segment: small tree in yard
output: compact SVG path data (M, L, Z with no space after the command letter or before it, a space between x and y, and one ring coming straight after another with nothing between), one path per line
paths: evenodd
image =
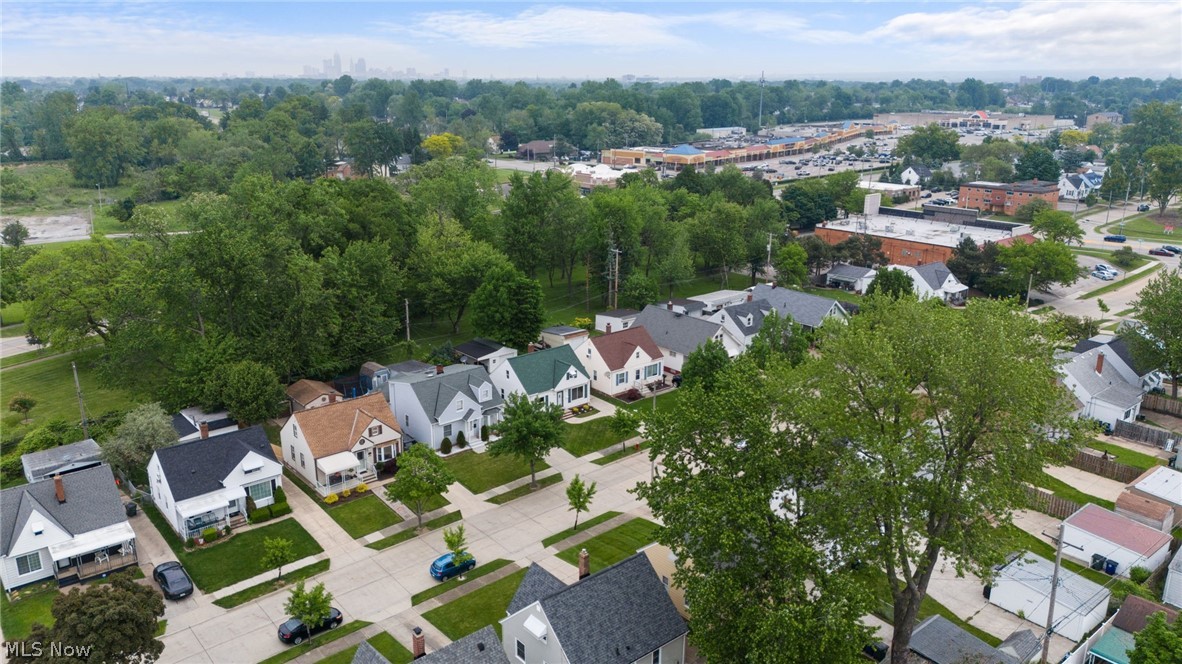
M1182 661L1182 620L1175 620L1172 625L1167 623L1165 612L1159 611L1150 616L1145 628L1134 635L1135 648L1129 654L1129 664L1170 664Z
M278 579L282 579L282 567L296 561L293 541L283 538L264 538L262 565L266 568L278 568Z
M472 559L472 555L467 552L468 543L466 537L465 527L461 524L454 528L445 528L443 534L445 545L452 554L454 565L461 566Z
M418 444L410 447L399 458L399 469L391 482L386 485L386 497L392 501L400 501L413 511L418 518L418 527L422 528L422 517L427 499L443 493L456 479L436 454L426 445Z
M18 393L11 398L8 404L8 409L13 412L19 412L22 416L22 422L27 422L29 413L33 407L37 404L37 400L30 395L23 393Z
M634 410L627 408L617 408L615 413L608 424L613 434L621 438L621 452L625 449L627 440L637 435L639 427L642 421L641 416Z
M498 428L501 438L489 445L489 453L494 457L512 455L529 462L531 478L531 488L536 488L536 463L561 444L563 432L561 419L563 411L558 406L532 400L526 394L516 393L509 396L505 403L504 418Z
M1177 313L1182 310L1182 272L1175 270L1162 272L1143 287L1133 304L1136 318L1139 323L1126 338L1135 358L1149 366L1156 367L1171 378L1172 385L1172 397L1178 398L1179 383L1182 379L1182 318Z
M575 511L576 515L573 530L577 531L577 526L580 513L584 511L589 511L589 506L595 495L597 490L597 483L586 484L578 474L571 481L568 486L566 492L569 504L569 510Z
M101 446L104 459L111 465L129 474L136 472L145 467L156 449L177 443L177 436L169 417L157 402L139 406L126 415L123 421L116 430L113 436L104 441Z
M326 590L323 583L319 583L310 589L305 589L305 585L302 581L291 590L289 597L284 606L284 610L291 616L310 626L319 625L327 619L331 612L332 594Z

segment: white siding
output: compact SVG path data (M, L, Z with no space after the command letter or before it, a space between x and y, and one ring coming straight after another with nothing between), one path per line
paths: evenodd
M1168 541L1157 551L1152 553L1148 558L1068 523L1064 525L1064 552L1066 556L1073 558L1084 564L1090 565L1093 554L1099 554L1118 563L1117 574L1127 578L1131 567L1142 566L1153 572L1166 562L1169 552ZM1082 547L1082 552L1078 547Z
M282 454L286 465L302 477L311 486L316 486L318 482L316 474L315 459L308 446L303 433L299 428L295 416L289 418L281 430L280 435L282 447ZM303 463L301 466L301 454L303 459Z
M9 590L53 576L53 562L46 547L38 551L42 569L26 575L19 575L16 559L26 554L0 558L0 579L5 589Z
M511 663L517 664L523 661L527 664L561 664L569 662L553 629L539 603L536 602L501 620L502 632L502 642L505 653ZM542 621L546 626L546 641L541 641L524 627L525 620L531 615ZM517 640L524 644L526 656L524 660L517 656L516 645Z
M430 445L433 449L437 449L442 437L441 433L437 433L430 419L423 409L417 398L411 385L398 382L391 382L386 384L386 391L387 400L394 414L403 433L418 442Z
M1050 599L1044 594L1037 592L1014 580L999 576L993 583L989 602L1015 614L1022 610L1025 619L1037 625L1045 625ZM1057 623L1064 616L1055 631L1073 641L1079 641L1083 635L1102 622L1107 611L1107 602L1098 602L1096 607L1086 614L1076 611L1076 607L1067 605L1057 600L1055 614Z
M1171 563L1171 567L1167 575L1166 581L1163 593L1163 602L1175 607L1182 608L1182 549L1180 549Z

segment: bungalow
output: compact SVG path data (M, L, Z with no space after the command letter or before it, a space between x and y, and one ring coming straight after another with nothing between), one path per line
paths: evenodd
M900 181L905 184L915 186L917 185L921 186L931 177L932 172L929 167L922 165L912 165L904 169L900 175Z
M568 662L572 664L648 664L684 662L688 629L685 621L678 613L645 555L638 553L593 575L587 575L585 550L580 559L581 579L569 587L537 564L531 565L509 605L507 617L501 620L503 651L510 660L528 664L547 662Z
M1105 360L1127 383L1140 387L1145 393L1162 387L1164 379L1160 371L1139 361L1134 356L1124 337L1100 334L1078 342L1072 352L1081 353L1100 347L1105 355Z
M1168 561L1171 537L1167 534L1094 504L1086 504L1063 522L1063 548L1065 554L1085 564L1105 566L1105 571L1127 577L1133 567L1143 567L1152 573Z
M1111 362L1106 361L1108 355L1103 348L1098 347L1079 353L1066 353L1061 356L1066 360L1058 367L1063 376L1063 382L1081 406L1077 412L1077 416L1099 421L1113 428L1117 421L1133 422L1139 413L1143 394L1142 389L1126 382Z
M78 442L21 455L22 468L27 482L33 482L52 477L58 474L66 474L102 464L102 452L95 440L88 438Z
M744 348L749 348L754 338L760 332L765 317L771 310L770 304L765 300L754 300L725 307L708 318L709 321L721 324L725 332L735 339L741 342Z
M324 496L376 479L376 464L393 461L403 450L402 430L382 394L371 394L359 398L294 413L281 428L280 435L284 463Z
M1080 174L1072 173L1074 174L1061 174L1058 182L1059 194L1060 198L1073 201L1082 201L1090 193L1092 189L1089 181L1084 179Z
M1173 520L1171 524L1171 529L1182 523L1182 472L1163 466L1158 466L1147 471L1137 478L1125 490L1138 496L1151 499L1169 506L1173 511Z
M887 266L892 269L897 269L907 274L911 280L914 294L921 300L935 298L950 304L962 304L968 288L961 283L942 262L934 262L917 266L895 265Z
M640 315L638 310L626 309L616 309L596 314L595 321L595 329L600 332L609 333L627 329L631 326L637 315Z
M249 512L248 501L261 508L274 503L274 491L282 485L282 469L262 427L256 426L207 439L200 439L157 449L147 464L152 501L180 538L199 537L205 528L241 524Z
M463 364L479 364L491 373L497 369L505 360L517 356L517 350L486 338L476 338L470 341L460 344L454 347L455 354L458 361Z
M838 287L861 294L866 292L876 275L876 271L871 268L840 263L834 265L826 275L826 285L830 287Z
M386 386L386 399L399 419L402 432L409 437L409 442L428 444L437 451L445 438L453 442L462 431L467 441L475 444L484 439L482 428L500 423L503 410L503 401L483 365L459 365L437 366L424 372L393 374Z
M593 338L579 349L578 356L586 370L590 371L592 389L606 395L620 395L634 388L643 392L647 383L662 380L664 355L645 328L638 326Z
M986 595L989 602L1011 613L1019 614L1038 625L1046 624L1050 602L1051 582L1055 571L1052 562L1028 552L1015 555L1007 564L995 569L992 585L986 587ZM1077 641L1103 621L1111 593L1106 588L1062 567L1058 574L1059 582L1055 597L1054 615L1056 619L1054 631L1073 641Z
M724 347L729 357L734 357L740 354L746 347L742 340L736 338L720 323L676 312L671 305L666 308L649 304L636 319L635 325L646 330L665 357L665 368L671 371L681 371L685 357L710 341L719 341Z
M229 415L226 411L207 413L196 407L191 407L172 415L172 424L178 435L178 440L182 442L219 435L238 430L238 425Z
M128 521L111 468L105 464L0 491L0 580L7 591L55 576L61 586L118 570L138 563L135 544L136 536Z
M313 408L333 403L343 398L342 394L330 385L324 382L307 379L302 379L285 388L291 407L292 412Z
M849 314L838 301L832 299L809 294L788 288L780 288L773 284L757 284L752 291L753 299L767 301L773 310L777 311L781 317L790 318L808 331L818 329L829 319L844 321L848 319Z
M587 404L590 399L590 379L586 370L577 358L574 350L568 344L554 347L511 358L490 376L502 399L513 393L525 394L532 400L567 408Z

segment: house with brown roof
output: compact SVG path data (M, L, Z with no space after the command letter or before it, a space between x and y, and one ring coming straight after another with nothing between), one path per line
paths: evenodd
M1120 494L1115 502L1115 512L1133 520L1151 527L1164 533L1169 533L1173 525L1173 508L1157 500L1134 494L1128 491L1124 491Z
M376 479L376 464L394 461L403 449L401 429L383 395L378 393L294 413L283 426L280 435L284 463L322 495L339 492Z
M308 379L302 379L285 388L293 412L317 407L333 403L342 399L343 395L336 389L324 382Z
M609 395L620 395L634 388L646 392L646 385L662 379L664 355L647 331L643 327L635 326L630 328L592 338L578 349L579 360L590 374L592 390Z

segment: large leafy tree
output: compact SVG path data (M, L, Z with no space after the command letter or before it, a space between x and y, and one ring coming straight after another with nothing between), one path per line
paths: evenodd
M1083 231L1070 213L1048 208L1034 212L1031 223L1032 229L1045 240L1066 244L1082 244L1084 235Z
M998 255L998 263L1005 268L1004 276L1011 294L1025 291L1044 290L1052 283L1067 285L1075 283L1080 277L1080 270L1075 256L1066 245L1049 240L1039 240L1032 243L1020 243L1000 248Z
M147 463L156 449L169 446L177 442L177 434L168 415L158 403L148 403L137 407L127 414L112 436L102 443L103 458L114 467L132 476L138 476Z
M1045 182L1057 182L1061 171L1060 165L1055 159L1052 151L1042 145L1034 144L1028 144L1019 158L1015 166L1015 177L1019 180L1041 180Z
M947 161L953 161L959 158L959 133L952 129L944 129L933 123L926 126L918 127L910 134L899 139L896 149L897 154L904 157L909 157L914 161L935 167Z
M222 367L213 377L209 389L220 396L220 402L228 409L229 416L241 423L260 423L275 415L283 405L285 392L274 371L261 363L249 360L243 360Z
M848 324L828 332L822 357L810 365L795 397L795 424L808 432L819 455L820 472L800 485L800 497L828 538L839 543L850 560L860 560L885 573L893 604L892 662L904 664L920 606L942 555L959 571L985 576L1008 552L1007 543L997 536L996 527L1009 523L1013 512L1024 504L1023 482L1033 480L1044 465L1068 458L1082 438L1084 426L1072 416L1072 401L1057 379L1054 328L1028 316L1018 315L1010 302L973 300L963 313L933 303L904 299L874 302Z
M475 240L453 219L444 218L437 222L427 222L420 229L417 243L419 251L412 257L412 269L416 275L421 305L430 312L442 315L452 322L453 332L458 331L460 322L475 293L489 275L508 263L504 256L488 243Z
M71 153L71 169L77 182L86 186L99 185L109 187L118 184L126 169L138 159L142 149L136 125L126 116L111 109L98 108L88 110L78 115L67 131L67 139Z
M759 332L752 341L751 345L745 355L750 356L759 368L764 369L775 363L786 363L793 367L802 363L808 355L810 340L801 326L789 317L782 317L773 309L765 317Z
M505 400L504 419L497 427L500 438L489 444L488 449L492 456L514 456L530 464L531 487L536 487L536 464L551 451L561 445L564 433L561 408L556 405L533 400L523 393L513 393Z
M683 385L696 385L707 391L712 391L720 374L730 364L730 358L721 341L711 339L686 356L682 369Z
M1149 188L1148 192L1151 199L1158 203L1159 215L1164 214L1167 206L1172 198L1182 189L1182 145L1161 145L1150 149L1144 154L1150 166L1149 175Z
M881 267L877 271L874 279L866 291L868 296L877 294L896 299L913 295L914 287L911 277L903 271L896 268Z
M1139 106L1133 110L1131 123L1122 127L1120 134L1122 146L1119 151L1123 161L1127 161L1131 165L1144 158L1146 152L1151 148L1162 145L1182 145L1182 108L1179 104L1159 101L1153 101Z
M544 295L540 284L512 266L505 265L489 273L471 298L472 320L473 330L478 334L524 351L528 344L538 339L545 320Z
M802 286L808 277L808 253L799 243L788 243L780 247L773 256L773 265L776 275L776 283L786 286Z
M1179 391L1179 383L1182 379L1182 316L1177 315L1182 309L1182 274L1175 270L1162 272L1145 285L1133 303L1139 325L1133 326L1132 332L1127 338L1135 357L1146 366L1154 367L1170 376L1173 385L1172 394L1177 399Z
M437 454L427 444L417 444L406 449L398 459L399 468L393 480L387 484L385 490L387 498L392 501L400 501L413 511L418 518L418 527L422 528L422 518L427 500L443 493L456 480Z

